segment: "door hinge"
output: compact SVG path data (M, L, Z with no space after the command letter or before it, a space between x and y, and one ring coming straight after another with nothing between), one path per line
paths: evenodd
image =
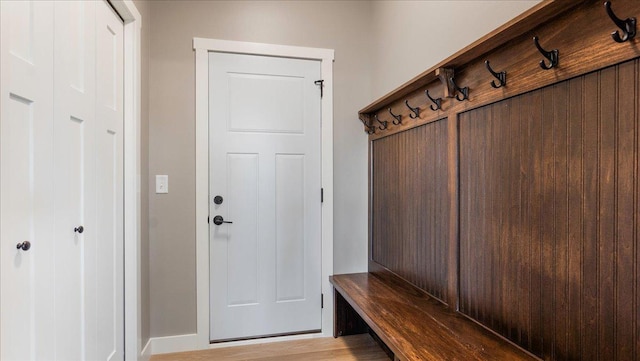
M322 99L323 95L324 80L318 80L314 81L315 86L316 85L319 85L320 87L321 93L321 97Z
M324 188L321 188L321 202L322 204L324 199L323 192L324 194L323 189Z
M324 296L321 292L321 308L324 308L324 301L323 303L324 297L322 296Z

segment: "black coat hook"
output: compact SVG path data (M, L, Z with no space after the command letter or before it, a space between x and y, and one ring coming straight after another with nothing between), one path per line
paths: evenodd
M387 129L388 125L388 121L380 121L378 117L378 114L375 114L374 117L376 121L382 125L377 127L381 130L383 130Z
M412 114L408 115L410 116L410 118L414 119L418 118L420 114L420 110L418 106L414 108L409 105L408 100L405 100L405 105L409 108L412 113Z
M634 38L636 34L636 18L634 17L628 18L624 20L617 17L613 12L611 8L611 1L605 1L604 6L608 15L611 19L623 32L622 38L618 30L612 32L611 35L614 41L620 43L625 42Z
M425 93L431 102L435 104L435 108L434 109L434 105L430 105L430 109L433 111L436 111L443 108L441 106L442 104L442 98L439 98L435 99L430 96L429 91L430 90L426 90Z
M485 62L486 67L491 74L497 79L498 79L499 83L496 83L494 79L491 83L490 83L493 88L499 88L506 85L506 71L496 72L490 67L490 63L488 59Z
M535 45L540 53L551 62L547 65L544 60L539 61L540 67L545 70L548 70L558 65L559 57L559 51L556 49L549 51L544 50L540 45L538 37L534 35L533 40Z
M367 134L374 134L375 132L375 126L372 126L368 124L362 119L360 119L361 121L367 129Z
M393 113L391 108L388 109L390 115L394 118L396 119L391 122L395 125L397 125L401 124L402 116L401 114L396 115L396 114Z
M450 80L454 88L459 94L456 94L456 99L459 101L463 101L468 99L469 89L468 87L460 88L455 82L454 78L452 77L451 76ZM462 97L460 97L460 94L462 94Z

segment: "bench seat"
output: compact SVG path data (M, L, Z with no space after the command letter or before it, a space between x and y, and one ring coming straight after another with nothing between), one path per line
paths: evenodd
M353 329L359 328L351 322L340 319L354 312L362 319L354 322L364 322L390 350L397 360L441 361L446 360L539 360L533 356L460 314L454 311L426 293L391 273L366 273L335 275L330 278L336 299L334 316L336 327L335 335L354 333ZM350 306L353 310L344 310L345 306Z

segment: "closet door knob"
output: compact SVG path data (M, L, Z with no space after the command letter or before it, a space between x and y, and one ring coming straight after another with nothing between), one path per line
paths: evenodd
M24 251L28 251L30 249L31 245L29 241L23 241L22 243L18 243L17 245L17 249L22 249Z
M81 233L79 234L83 233L84 229L83 226L78 226L80 227L74 228L74 232Z

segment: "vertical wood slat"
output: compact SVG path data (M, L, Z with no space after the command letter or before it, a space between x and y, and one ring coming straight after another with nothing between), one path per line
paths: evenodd
M639 345L638 304L638 201L639 103L638 59L467 112L459 114L460 250L460 311L546 360L638 360Z
M448 270L450 219L450 212L448 157L448 121L444 119L375 141L372 146L373 167L372 182L373 205L372 210L372 260L434 296L446 302L448 297Z

